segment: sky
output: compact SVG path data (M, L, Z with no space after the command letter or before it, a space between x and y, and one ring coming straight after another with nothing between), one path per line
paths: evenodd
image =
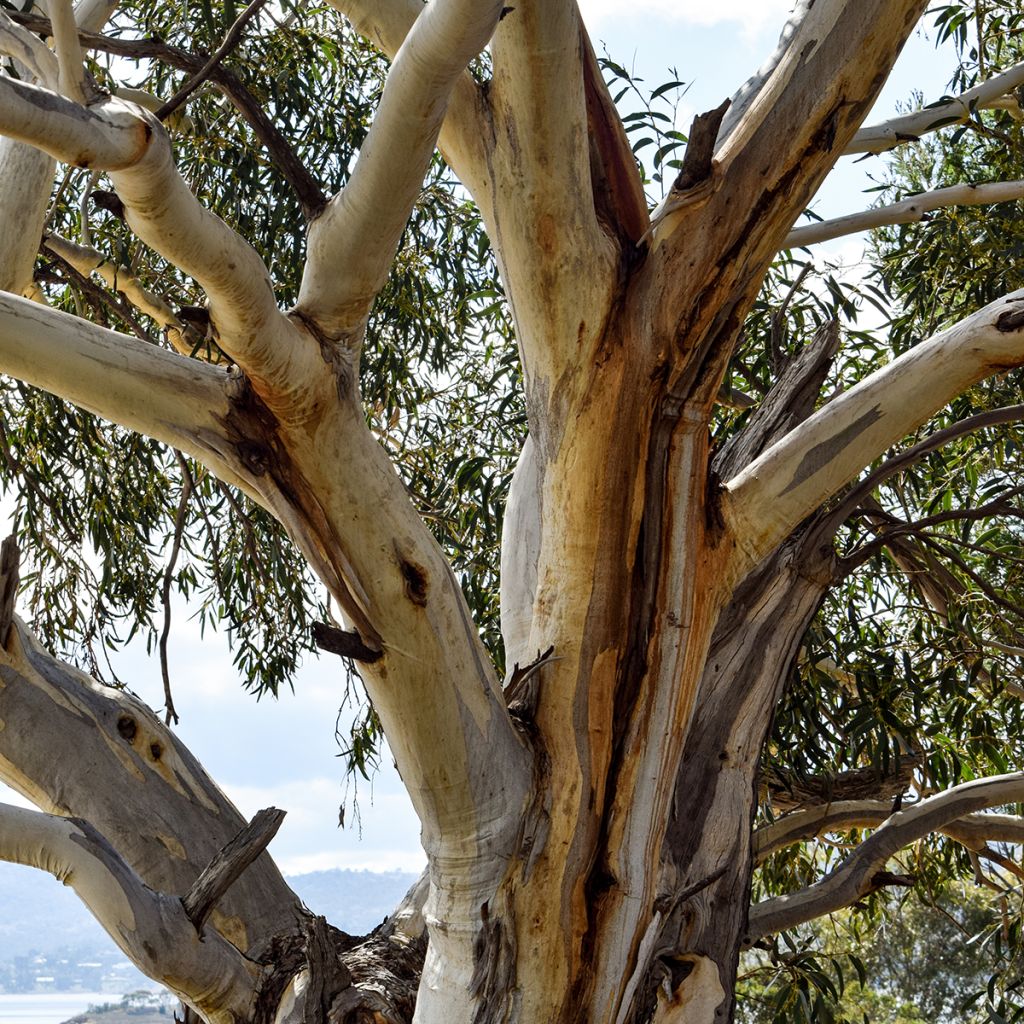
M270 849L286 873L294 874L335 867L418 871L425 861L418 839L419 827L388 757L372 784L361 780L358 791L361 826L338 827L338 808L345 796L343 764L335 738L335 724L345 688L341 662L331 656L305 664L295 684L295 693L257 701L242 690L224 641L201 640L198 628L181 608L175 614L171 646L171 668L175 703L183 719L177 731L246 816L270 804L287 810L287 819ZM772 51L790 5L786 0L634 0L628 9L618 0L580 0L595 45L645 79L652 88L667 79L672 66L689 86L680 115L684 131L694 113L713 108L734 91ZM918 87L930 100L942 95L951 61L936 55L930 41L915 36L879 102L874 120L888 116ZM870 206L870 197L861 195L871 163L843 162L814 208L822 217L851 212ZM163 705L159 666L134 651L118 662L119 671L134 691L155 707ZM819 247L818 258L844 261L854 275L863 243L854 238ZM16 796L0 787L0 799L21 802Z

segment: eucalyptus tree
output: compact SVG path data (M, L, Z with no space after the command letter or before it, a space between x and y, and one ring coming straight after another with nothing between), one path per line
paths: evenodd
M18 566L12 545L3 564L0 774L41 808L0 810L0 856L51 871L71 884L133 961L209 1021L715 1021L732 1017L738 951L909 879L890 862L935 833L1004 870L1021 821L980 811L1024 800L1010 735L1014 667L1019 554L1018 366L1024 364L1024 291L1012 291L929 324L928 337L895 328L887 347L824 314L850 302L836 282L825 301L801 294L807 275L777 253L810 241L795 223L841 154L884 152L953 122L1014 138L1024 67L990 62L954 96L880 126L862 122L925 5L924 0L800 0L769 63L682 138L668 134L655 159L671 187L652 213L625 127L573 2L336 0L332 13L289 7L243 10L48 0L45 12L6 10L0 29L7 71L0 81L2 257L0 368L14 379L4 396L6 475L18 485L29 604L55 656L11 610ZM306 631L356 665L374 710L352 756L382 728L420 820L429 871L372 936L346 937L306 913L263 849L278 817L262 814L248 827L168 727L124 689L100 684L104 647L142 628L167 657L169 593L177 587L229 624L246 678L271 690L289 678ZM873 830L837 864L806 841L852 828ZM493 548L506 486L497 637ZM873 211L872 224L914 219L914 209ZM962 190L928 198L927 207L963 200ZM972 198L1020 196L1013 184Z

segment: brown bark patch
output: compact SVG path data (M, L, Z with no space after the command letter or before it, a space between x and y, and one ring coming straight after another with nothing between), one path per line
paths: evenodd
M409 560L402 558L399 564L400 571L403 577L405 594L412 603L422 607L426 606L429 586L427 572L423 567Z

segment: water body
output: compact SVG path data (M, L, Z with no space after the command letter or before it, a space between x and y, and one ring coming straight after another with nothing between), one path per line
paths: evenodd
M116 1003L120 1001L120 995L108 993L95 993L76 992L70 993L0 994L0 1024L60 1024L72 1017L85 1012L92 1005L100 1005L104 1003Z

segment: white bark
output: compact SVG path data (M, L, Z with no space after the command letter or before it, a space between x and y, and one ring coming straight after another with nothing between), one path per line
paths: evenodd
M1003 99L1024 83L1024 61L944 103L935 104L916 112L891 119L879 124L862 128L844 150L844 154L883 153L947 125L966 122L977 109L1003 106Z
M189 354L190 348L185 335L185 327L171 306L160 296L146 288L135 278L127 268L114 263L97 250L85 245L81 245L55 234L49 233L43 238L47 247L62 258L85 277L95 274L112 290L122 295L137 309L151 318L162 328L166 330L173 345L181 354Z
M946 207L987 205L1013 201L1024 198L1024 180L980 184L962 184L911 196L896 203L837 218L799 226L792 230L783 242L783 248L806 246L828 240L884 226L924 221L929 212Z
M854 479L861 470L971 384L990 375L1024 364L1024 326L1008 326L1024 307L1024 289L1004 297L900 356L827 404L756 459L726 485L722 509L748 565L752 566L776 546L800 521Z
M763 936L809 921L850 905L878 886L874 879L894 855L909 844L962 818L988 807L1019 802L1024 798L1024 773L1016 773L964 783L890 816L881 827L862 843L826 878L797 893L763 901L751 908L746 943L753 943Z
M0 293L0 370L39 386L103 417L153 437L190 454L210 465L225 480L250 489L237 474L237 464L223 433L237 381L226 371L167 351L16 296Z
M484 116L484 106L479 87L468 71L464 71L453 86L439 140L439 146L447 161L460 179L472 193L482 199L485 190L487 153L487 120ZM381 49L389 58L394 59L423 8L422 0L330 0L331 6L347 17L355 29Z
M53 32L53 40L59 68L58 79L60 93L79 104L86 101L84 74L83 57L78 37L78 28L71 0L48 0L47 6Z
M166 985L213 1024L242 1024L250 1019L260 970L214 930L199 935L176 894L163 895L149 888L100 834L86 822L0 804L0 859L48 871L65 884L71 886L115 942L142 972Z
M0 52L14 59L30 71L42 85L52 89L58 86L59 68L57 59L51 50L36 36L17 24L4 12L0 10Z
M789 17L781 31L776 50L758 70L733 96L729 107L719 129L716 148L720 148L755 101L758 95L789 51L798 29L814 4L814 0L797 0Z
M307 260L297 310L335 338L355 332L361 325L386 278L400 238L432 157L451 94L470 61L486 46L503 7L500 0L472 4L466 0L436 0L423 9L394 59L375 118L348 183L310 228Z

